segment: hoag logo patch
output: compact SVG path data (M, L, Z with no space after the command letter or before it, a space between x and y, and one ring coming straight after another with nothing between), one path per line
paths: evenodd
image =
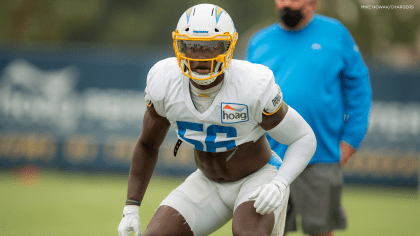
M231 103L221 103L221 122L224 123L233 123L244 122L249 120L248 108L247 105L243 104Z

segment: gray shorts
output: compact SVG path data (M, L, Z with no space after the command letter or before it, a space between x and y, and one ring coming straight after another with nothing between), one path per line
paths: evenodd
M341 168L339 164L314 164L307 167L292 183L290 187L290 197L288 205L285 229L285 232L293 231L297 231L296 222L296 216L301 214L303 232L306 234L324 233L336 229L345 229L347 225L347 219L345 211L341 204L341 195L344 182Z

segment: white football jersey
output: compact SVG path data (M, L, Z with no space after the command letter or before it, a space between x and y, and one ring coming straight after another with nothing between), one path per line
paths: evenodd
M202 113L196 110L191 98L189 86L189 79L179 69L176 58L168 58L155 64L149 72L147 78L146 93L154 105L155 110L159 115L167 118L174 127L179 138L196 149L208 152L224 152L246 142L258 140L266 131L258 124L262 122L263 109L269 100L275 85L274 76L271 70L265 66L240 60L232 60L230 66L226 69L223 84L221 89L208 109Z

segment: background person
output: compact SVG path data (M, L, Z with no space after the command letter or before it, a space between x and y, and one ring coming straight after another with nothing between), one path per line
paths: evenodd
M250 39L245 58L251 62L263 64L270 68L274 73L277 82L282 88L285 100L299 112L310 125L314 131L317 138L317 149L308 166L292 184L285 231L296 231L296 215L301 214L304 233L314 235L334 235L334 229L345 229L347 224L346 214L341 204L341 193L343 185L343 176L341 168L357 150L366 132L371 104L371 92L368 72L358 48L347 29L337 20L313 13L317 0L275 0L281 23L272 24L258 32ZM284 156L287 146L279 143L269 137L269 141L272 148L279 156Z

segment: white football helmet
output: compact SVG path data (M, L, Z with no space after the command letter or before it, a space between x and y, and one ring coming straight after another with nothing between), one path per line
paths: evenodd
M216 5L208 4L199 4L188 9L180 18L176 29L173 33L173 45L179 66L184 74L196 82L201 85L206 85L211 83L229 66L238 37L233 21L226 11ZM213 51L220 50L220 54L216 58L196 59L185 56L187 48L190 49L213 50ZM209 73L203 74L192 71L190 65L190 61L211 61L211 68Z

